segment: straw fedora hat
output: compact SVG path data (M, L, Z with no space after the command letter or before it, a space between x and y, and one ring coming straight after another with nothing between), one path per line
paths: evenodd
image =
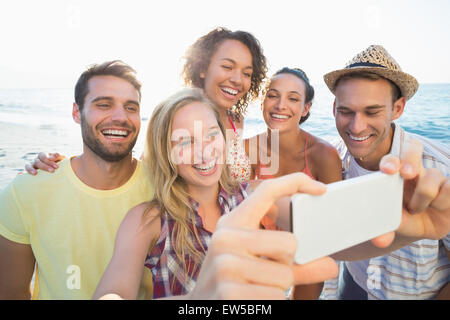
M344 75L352 73L367 72L374 73L390 80L397 85L401 92L401 95L408 100L417 92L419 84L417 80L412 76L402 71L399 65L383 47L379 45L372 45L357 55L350 61L346 65L344 69L334 71L324 75L324 80L330 90L335 94L335 86L337 81Z

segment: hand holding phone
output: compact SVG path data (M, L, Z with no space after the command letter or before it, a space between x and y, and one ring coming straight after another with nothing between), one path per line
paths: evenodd
M403 180L399 174L390 175L379 172L326 185L328 190L322 195L316 196L305 194L297 194L291 197L291 231L297 236L298 246L294 261L299 264L304 264L322 257L327 256L397 229L401 221L403 190Z

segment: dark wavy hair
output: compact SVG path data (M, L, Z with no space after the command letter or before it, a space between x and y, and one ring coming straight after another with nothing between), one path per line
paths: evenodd
M252 57L252 65L253 71L251 79L251 85L249 91L238 101L234 107L234 112L239 120L241 116L245 115L246 109L249 103L257 98L261 90L263 81L266 77L267 69L266 57L264 56L262 48L258 40L250 33L243 31L231 31L222 27L218 27L207 34L201 37L187 49L185 56L185 63L182 72L182 76L184 84L200 88L204 88L204 79L200 78L200 73L205 72L210 64L211 58L221 43L225 40L237 40L247 46L251 53Z
M302 80L305 84L305 105L309 103L313 104L312 103L314 96L314 89L312 85L310 83L309 79L306 74L303 70L298 68L294 68L284 67L276 72L272 77L276 76L280 74L291 74L296 76ZM310 111L308 111L307 115L301 118L299 122L299 124L301 124L306 121L309 117L310 115ZM268 88L270 84L270 80L266 86L265 90L264 91L264 97L267 92Z

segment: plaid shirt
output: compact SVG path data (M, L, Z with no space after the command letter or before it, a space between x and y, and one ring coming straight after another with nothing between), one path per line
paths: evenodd
M159 238L151 253L146 257L145 266L151 269L153 280L153 298L159 298L178 295L183 295L188 293L194 288L198 274L200 269L200 265L194 268L193 260L187 255L185 255L185 262L188 269L188 277L184 274L182 263L176 255L171 237L175 223L174 219L165 211L161 216L161 230ZM195 217L193 224L189 218L189 227L191 232L188 236L198 251L206 255L206 253L212 233L204 229L201 217L198 214L198 210L199 204L191 199L193 206ZM238 191L234 194L229 194L223 189L220 190L218 199L221 212L221 215L228 213L247 197L249 186L247 183L242 183ZM194 234L194 228L196 229L200 241L198 241Z

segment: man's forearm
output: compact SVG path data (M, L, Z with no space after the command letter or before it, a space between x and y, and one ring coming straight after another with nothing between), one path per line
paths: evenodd
M394 240L392 244L388 247L384 248L380 248L373 245L371 241L368 241L363 243L344 250L332 255L332 258L342 261L356 261L369 259L375 257L381 256L392 252L402 248L416 241L421 240L420 238L403 237L396 235Z

